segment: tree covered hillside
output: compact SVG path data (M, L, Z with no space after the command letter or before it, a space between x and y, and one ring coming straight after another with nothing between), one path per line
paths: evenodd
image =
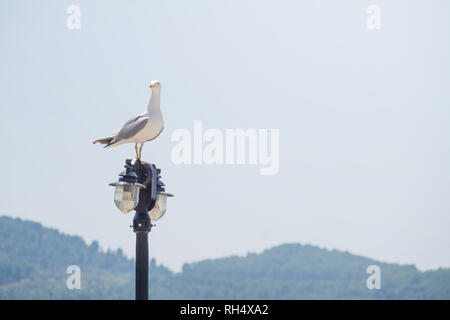
M450 299L450 269L422 272L411 265L386 264L370 259L335 250L331 251L308 245L285 244L266 250L259 254L251 253L244 257L235 256L198 262L184 265L181 273L175 273L163 266L158 266L153 259L150 264L150 298L155 299ZM80 237L64 235L56 230L44 227L37 223L0 216L0 299L134 299L134 261L126 258L121 250L104 252L100 250L97 241L88 246ZM81 290L70 290L66 288L67 266L78 264L82 271ZM369 290L365 284L369 275L366 271L369 265L378 265L381 271L381 290Z

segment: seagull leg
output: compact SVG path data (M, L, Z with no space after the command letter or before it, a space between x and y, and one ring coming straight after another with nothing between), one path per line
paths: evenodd
M139 149L139 159L141 159L142 150L144 143L142 143Z
M135 144L135 148L136 156L139 160L138 150L138 147L136 142Z
M139 160L141 160L142 152L142 148L144 145L142 142L141 145L139 148Z

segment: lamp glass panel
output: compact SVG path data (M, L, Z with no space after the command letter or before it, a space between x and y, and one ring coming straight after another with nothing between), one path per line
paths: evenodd
M149 213L151 220L155 220L154 221L159 219L164 215L166 211L167 199L167 195L163 194L158 194L157 197L155 205L151 211Z
M123 213L127 213L134 209L137 206L139 197L139 188L135 186L131 185L119 185L115 187L114 201L118 209Z

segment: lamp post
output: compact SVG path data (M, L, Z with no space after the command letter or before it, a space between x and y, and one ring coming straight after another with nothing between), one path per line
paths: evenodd
M148 234L151 230L152 224L152 220L156 221L163 216L166 211L167 197L174 196L165 192L165 185L160 179L160 175L161 170L157 169L155 165L142 162L138 159L127 159L125 166L126 170L119 174L119 181L109 184L115 187L114 201L116 205L122 213L127 213L134 209L136 213L133 219L133 230L136 234L136 271L135 284L136 300L148 300Z

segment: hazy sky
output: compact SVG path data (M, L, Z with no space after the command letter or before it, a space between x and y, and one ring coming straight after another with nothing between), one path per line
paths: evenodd
M0 1L0 94L0 121L2 182L0 186L0 214L38 221L89 241L98 240L103 248L122 248L133 257L136 236L129 227L134 214L122 215L114 205L111 182L116 181L125 159L134 156L133 144L107 150L90 142L116 130L123 122L145 110L150 96L149 81L159 79L162 84L161 105L166 127L160 137L144 147L143 158L160 166L167 191L174 193L166 215L150 233L150 256L178 271L185 262L262 250L286 242L298 242L343 250L388 262L415 264L422 269L450 266L450 61L450 5L448 1L236 1ZM204 127L222 130L235 128L280 129L280 167L278 175L262 176L256 165L175 165L171 159L171 132L182 127L191 131L195 120L201 120ZM368 30L366 9L371 3L381 7L381 30ZM66 28L67 7L74 3L81 8L81 30Z

